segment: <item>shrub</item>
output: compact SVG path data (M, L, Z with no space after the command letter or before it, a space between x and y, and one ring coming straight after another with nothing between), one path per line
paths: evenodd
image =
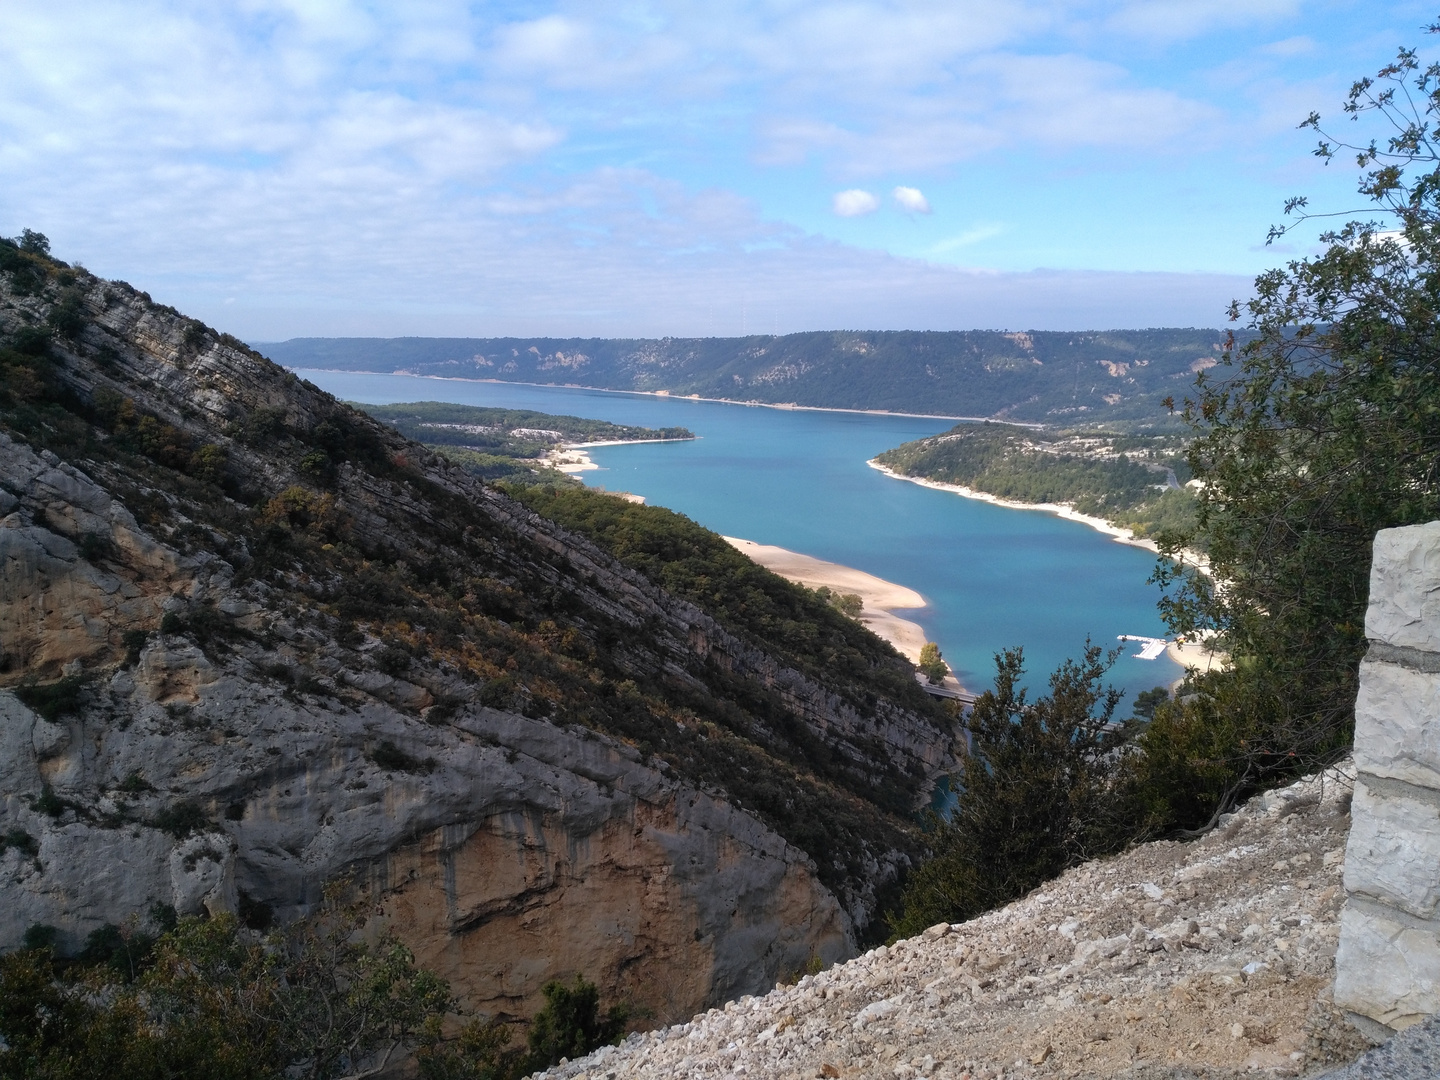
M75 339L88 323L81 296L73 290L66 290L65 294L51 309L47 317L47 322L62 338Z
M56 795L51 786L46 782L42 787L41 794L31 801L30 806L32 811L57 819L61 817L67 809L73 808L72 802Z
M16 828L8 831L0 837L0 853L12 849L20 851L32 857L38 856L38 844L34 837L22 829Z
M22 939L22 948L26 950L37 950L44 949L53 951L56 946L59 930L51 924L34 923L27 928Z
M361 907L339 908L330 889L321 915L259 940L242 933L233 915L176 920L148 947L141 970L123 970L111 961L143 935L134 928L104 927L86 943L93 966L79 979L63 977L50 948L18 950L0 958L0 1079L131 1080L188 1076L217 1080L276 1080L300 1075L315 1080L378 1073L406 1046L415 1045L452 1004L446 983L414 964L413 956L389 934L367 943L357 932L366 922Z
M241 924L249 929L263 932L269 930L274 922L274 912L270 904L255 899L242 890L238 897L237 913Z
M16 695L23 703L46 719L53 722L61 716L77 712L80 707L85 681L83 676L67 676L51 684L23 683L15 688Z
M1111 722L1121 693L1100 683L1116 656L1087 643L1081 661L1067 660L1049 679L1049 694L1032 702L1018 686L1024 669L1021 649L998 654L995 688L979 696L965 724L972 750L963 760L957 783L958 801L949 822L934 821L933 857L914 872L903 891L901 914L891 924L897 938L915 934L936 923L962 921L1017 898L1071 866L1124 846L1130 836L1130 820L1115 783L1123 737Z
M122 636L122 643L126 651L125 662L128 666L133 666L139 661L140 655L148 640L149 635L146 631L139 629L133 629L125 632Z
M82 558L89 562L93 563L112 554L115 549L111 538L103 534L90 532L82 535L77 545Z
M933 642L926 642L922 648L918 667L931 684L941 684L949 673L948 665L944 661L937 643Z
M153 827L168 834L177 839L182 839L194 833L214 829L214 824L204 810L193 801L186 800L171 805L160 811L149 823Z
M599 1010L599 989L578 974L572 987L558 981L549 982L541 989L547 1003L534 1019L527 1037L528 1053L524 1068L528 1072L539 1071L559 1063L562 1057L573 1059L583 1056L602 1046L617 1042L629 1018L629 1009L624 1005L614 1006L602 1016Z
M187 469L188 473L200 480L219 486L224 481L228 460L228 452L222 447L213 443L207 443L198 448L190 457Z
M436 764L433 759L418 759L397 747L392 741L381 741L368 756L381 769L392 772L397 771L421 774L432 772Z

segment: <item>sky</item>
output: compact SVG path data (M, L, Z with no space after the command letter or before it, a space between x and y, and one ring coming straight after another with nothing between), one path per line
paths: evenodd
M1424 38L1437 13L1409 0L740 0L575 3L305 0L88 0L7 0L0 8L0 234L43 231L57 254L251 341L338 335L710 336L830 329L1070 329L1224 325L1228 301L1246 295L1255 273L1314 251L1316 229L1264 245L1287 197L1305 194L1317 210L1359 209L1354 166L1314 159L1315 135L1295 127L1313 108L1348 134L1339 108L1350 85Z

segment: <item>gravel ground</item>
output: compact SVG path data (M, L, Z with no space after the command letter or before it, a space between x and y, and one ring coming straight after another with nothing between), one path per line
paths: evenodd
M1243 1075L1300 1076L1353 1060L1370 1045L1328 1003L1343 895L1340 878L1349 821L1350 771L1342 768L1256 798L1194 843L1157 842L1077 868L1018 902L966 923L940 926L756 998L746 997L667 1029L631 1035L624 1043L540 1074L552 1080L625 1080L629 1078L940 1078L944 1080L1017 1080L1029 1078L1219 1079Z

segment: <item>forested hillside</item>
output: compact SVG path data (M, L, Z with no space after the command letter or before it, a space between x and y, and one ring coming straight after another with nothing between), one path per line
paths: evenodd
M260 351L287 367L357 370L649 391L746 401L1012 419L1066 424L1100 419L1162 424L1169 422L1161 401L1185 388L1220 356L1223 333L1206 329L1153 329L1094 332L811 332L776 337L631 339L304 338L258 345Z
M1143 536L1165 531L1192 531L1194 526L1194 496L1180 485L1190 477L1183 438L1161 435L1121 435L1091 431L1050 432L998 423L965 423L942 434L907 443L879 455L875 461L898 474L968 487L1005 499L1029 503L1066 503L1083 513L1103 518Z

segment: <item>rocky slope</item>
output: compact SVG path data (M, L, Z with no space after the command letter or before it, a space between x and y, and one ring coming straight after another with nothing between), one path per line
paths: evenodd
M919 797L955 754L950 719L914 687L907 663L860 630L831 621L825 631L846 660L829 682L776 660L768 650L420 447L219 334L121 284L0 244L0 814L0 947L12 947L32 923L56 925L62 948L75 948L91 930L169 903L181 912L238 908L251 922L310 911L327 881L345 877L374 894L376 909L475 1010L526 1015L545 979L580 972L664 1020L765 985L817 955L828 961L851 955L886 881L919 845L896 791Z
M1251 1075L1296 1076L1355 1056L1368 1044L1328 1003L1343 894L1340 883L1353 780L1338 770L1256 798L1198 843L1149 843L1116 858L1083 865L1016 903L964 924L943 925L758 997L748 997L549 1071L548 1080L613 1080L684 1077L1005 1078L1225 1078Z

